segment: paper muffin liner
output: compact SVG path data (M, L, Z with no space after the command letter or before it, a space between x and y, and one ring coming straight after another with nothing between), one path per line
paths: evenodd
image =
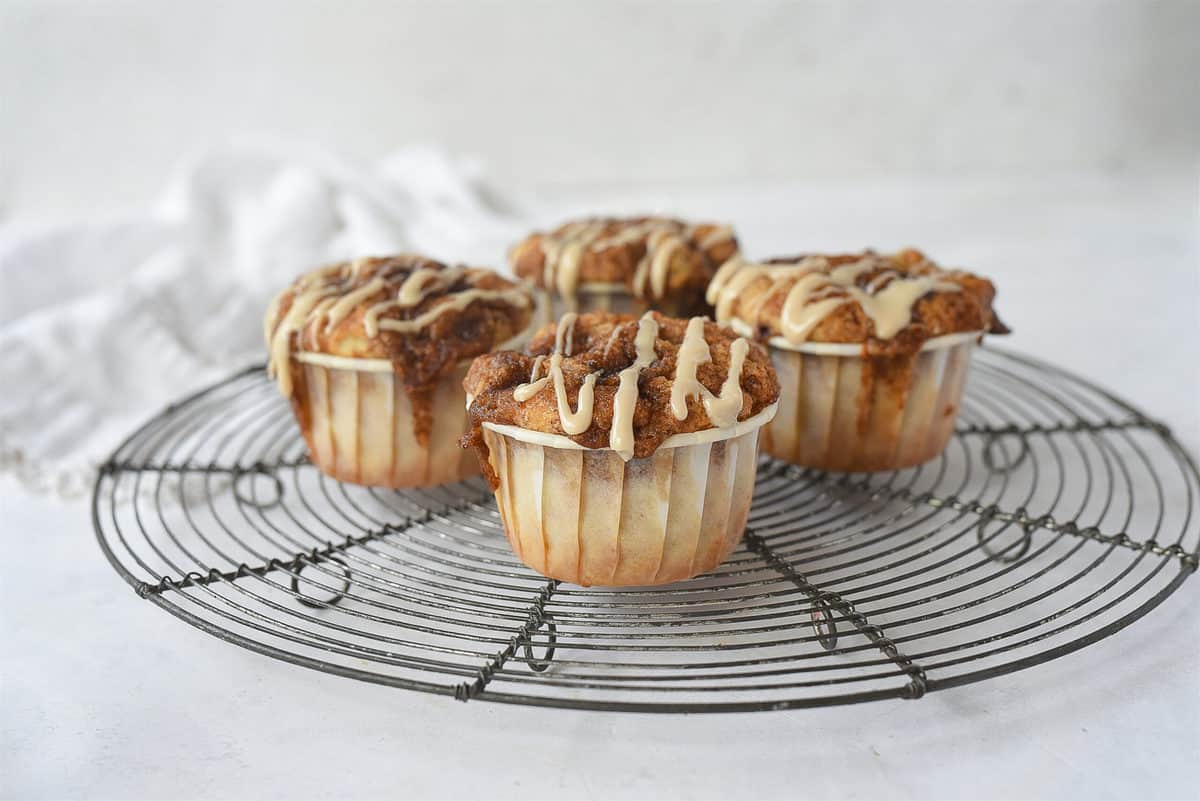
M909 371L899 358L863 357L861 346L815 343L793 348L772 340L769 345L772 362L779 379L781 390L778 414L764 430L762 448L770 455L790 463L823 470L849 472L887 471L916 465L940 456L951 438L963 394L969 363L981 332L968 332L929 340L913 360Z
M436 384L426 397L414 397L385 360L343 358L311 353L295 354L303 377L297 385L297 414L314 466L335 479L363 485L396 488L431 486L459 481L479 472L478 463L458 446L458 438L466 430L465 395L461 385L470 361L463 363ZM418 416L427 418L427 438L418 438Z
M567 303L555 292L541 288L535 288L534 292L538 300L538 318L542 324L558 320L565 312L572 311L580 313L595 312L609 312L639 316L652 308L670 317L686 318L691 316L681 302L672 298L658 299L651 303L634 296L624 283L586 283L577 288L575 308L569 308Z
M717 567L742 539L754 489L760 428L775 414L775 405L728 429L714 429L669 437L652 456L625 461L611 449L585 449L565 437L485 422L483 432L491 467L500 482L495 494L506 533L514 553L527 565L548 577L587 586L638 586L663 584L693 577Z
M459 438L469 427L463 381L472 359L466 359L425 394L415 396L396 375L392 363L385 359L350 358L301 351L292 356L302 374L292 403L314 466L337 480L369 486L396 488L425 487L460 481L480 473L477 459L458 445ZM530 329L497 347L501 349L520 346L534 329ZM424 422L428 437L419 437L418 423Z

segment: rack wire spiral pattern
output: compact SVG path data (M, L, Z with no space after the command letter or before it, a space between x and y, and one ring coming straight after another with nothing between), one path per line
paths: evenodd
M165 410L129 438L101 468L92 500L98 542L116 570L142 597L219 638L296 664L372 682L470 699L562 707L648 711L749 711L907 698L1023 669L1069 653L1116 632L1156 606L1196 571L1200 549L1200 481L1195 464L1164 427L1108 393L1046 364L986 347L978 352L955 438L942 458L917 468L877 475L831 475L762 460L745 543L724 565L704 577L656 589L589 589L545 579L521 565L509 551L492 498L481 479L429 490L389 491L339 484L312 468L288 409L260 368L244 371Z

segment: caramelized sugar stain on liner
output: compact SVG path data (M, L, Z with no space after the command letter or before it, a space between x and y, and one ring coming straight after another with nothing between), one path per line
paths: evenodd
M861 346L821 344L792 348L771 342L771 358L781 385L780 411L764 431L762 450L787 462L836 471L884 471L917 465L939 456L952 437L971 358L982 332L967 332L928 340L915 357L864 358Z
M264 326L271 358L269 367L291 404L315 466L330 476L346 482L393 488L431 486L453 482L478 473L478 465L457 449L457 440L466 426L462 381L471 359L514 330L521 331L501 347L521 343L531 329L532 302L526 289L486 269L448 266L417 256L359 259L306 273L275 298Z
M755 263L736 258L722 266L706 294L721 320L743 335L756 337L767 345L781 385L780 412L764 433L763 449L773 456L804 467L845 472L884 471L917 465L940 455L952 436L972 353L984 334L1008 332L991 311L994 289L990 282L962 271L943 271L915 250L884 257L869 251L847 256L809 256Z

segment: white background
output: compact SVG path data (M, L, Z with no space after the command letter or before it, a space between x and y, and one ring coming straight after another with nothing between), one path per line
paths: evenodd
M495 188L544 221L586 210L659 209L732 220L754 255L809 248L920 245L941 261L970 266L996 279L1013 347L1062 363L1124 395L1170 425L1193 454L1200 453L1200 179L1200 3L1153 3L437 4L202 4L68 2L0 5L0 222L114 218L151 202L182 155L236 135L265 134L312 142L367 162L400 145L423 141L481 159ZM711 797L1193 797L1200 746L1200 606L1195 579L1143 621L1092 648L1030 671L922 699L783 714L692 718L565 713L449 702L312 673L222 644L136 599L103 561L91 539L87 505L28 495L0 475L0 656L0 794L15 797Z
M1135 170L1152 165L1195 165L1200 109L1196 39L1200 10L1195 2L885 2L844 2L610 3L156 2L7 2L0 13L0 210L21 214L47 210L93 213L149 201L181 154L233 133L283 134L366 159L401 145L428 141L481 157L501 182L540 186L862 177L1043 174L1049 170Z

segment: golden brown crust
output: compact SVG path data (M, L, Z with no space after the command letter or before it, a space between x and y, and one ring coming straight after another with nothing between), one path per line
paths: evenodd
M546 245L553 240L561 240L582 227L590 227L589 240L580 258L577 277L578 284L621 284L635 294L635 277L639 264L646 255L652 231L657 228L682 238L684 246L671 253L664 291L659 298L685 302L679 307L698 314L705 310L704 291L718 267L738 251L738 243L728 226L711 223L689 224L681 220L662 217L633 217L628 218L593 218L567 222L549 232L535 232L509 250L509 260L515 274L541 288L556 289L546 282Z
M874 258L878 264L855 278L856 285L864 289L888 270L907 276L935 276L940 280L957 285L961 291L934 291L922 297L913 305L911 322L894 336L886 339L877 338L873 321L858 302L852 299L836 307L813 328L806 338L809 343L864 343L867 353L892 356L916 353L927 339L955 333L972 332L1008 333L1007 329L991 309L996 290L989 280L964 271L944 271L916 249L907 249L894 254L883 255L868 251L824 257L830 268L868 258ZM760 340L783 336L782 315L788 292L804 274L798 270L771 275L761 275L740 289L724 319L737 319L752 328ZM803 255L766 260L766 265L793 265L808 257Z
M548 385L524 402L515 401L512 390L529 380L535 356L553 353L558 323L550 323L536 333L524 353L504 351L481 356L473 361L463 385L473 400L471 407L472 434L464 438L464 446L480 446L479 427L486 421L564 436L553 387ZM607 313L580 314L574 329L572 354L562 359L564 382L572 410L577 406L580 387L588 374L599 373L595 388L592 422L587 431L569 438L587 448L607 448L613 421L614 398L619 382L618 374L636 359L637 317ZM636 457L651 455L664 440L675 434L714 428L702 404L692 397L687 400L688 416L678 421L669 408L679 348L688 322L652 313L659 325L654 361L641 372L633 421ZM751 344L739 379L743 397L738 419L742 421L760 412L778 400L779 385L765 348ZM728 374L731 346L740 337L723 326L707 321L703 330L713 360L698 366L697 379L711 392L718 395Z
M520 334L531 325L533 306L521 285L485 268L450 268L440 262L414 255L362 259L324 268L301 276L278 296L267 319L268 339L286 317L297 295L319 282L332 287L332 298L338 299L378 281L378 289L360 297L339 320L316 314L292 336L291 350L346 357L390 360L402 381L414 390L430 387L461 362L488 351ZM417 270L430 271L448 279L443 287L434 280L425 285L430 290L412 306L391 305L378 311L375 322L368 324L369 309L396 298L401 285ZM431 318L416 330L388 330L389 321L415 320L424 316ZM461 308L454 307L456 298L475 289L484 293ZM433 310L448 304L452 307L440 314L430 315Z

